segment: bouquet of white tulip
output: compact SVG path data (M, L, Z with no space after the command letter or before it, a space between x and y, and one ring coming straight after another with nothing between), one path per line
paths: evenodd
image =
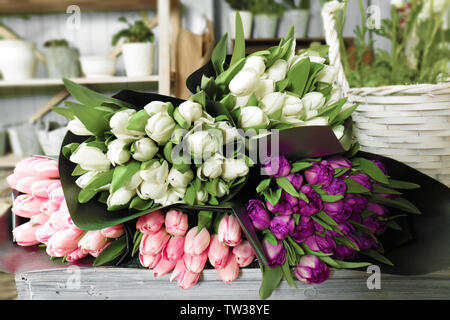
M98 201L106 204L109 212L128 208L142 211L179 203L191 205L219 205L219 200L230 194L230 189L244 182L249 172L250 160L244 155L234 150L230 155L224 153L226 145L238 145L240 136L235 126L229 123L228 115L221 115L215 118L205 111L206 97L205 92L200 92L175 107L171 102L159 101L152 101L140 110L119 100L103 97L70 81L65 80L66 87L82 104L67 102L68 108L55 108L54 110L70 118L68 126L69 131L85 140L65 144L61 150L64 156L76 165L71 175L77 176L76 185L81 189L78 195L78 202L86 203L99 194Z
M230 62L226 63L226 48L227 38L226 34L221 38L214 50L211 61L215 74L209 77L203 73L200 84L190 85L191 89L204 90L208 95L209 99L221 102L229 110L238 126L244 130L253 129L284 129L301 126L316 125L327 125L331 126L338 139L342 138L344 131L344 122L358 106L347 103L336 83L337 69L327 64L326 55L329 47L321 45L314 45L307 49L296 51L293 27L279 45L266 50L255 52L245 58L245 44L239 15L237 15L236 24L237 31L234 50ZM188 80L188 86L192 79Z

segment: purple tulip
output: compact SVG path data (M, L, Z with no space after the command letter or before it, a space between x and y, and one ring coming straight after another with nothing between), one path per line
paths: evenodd
M340 168L350 168L352 167L352 163L347 159L342 157L338 157L334 158L328 159L328 163L333 169Z
M396 198L396 196L392 194L377 193L376 195L382 197L390 199L392 199Z
M360 219L354 220L365 210L368 204L368 200L364 197L359 195L351 194L347 194L344 199L344 202L352 208L352 214L353 212L351 219L359 223Z
M371 191L373 190L373 188L371 182L370 177L363 173L359 172L349 176L349 178L353 180Z
M324 190L330 195L345 195L347 189L347 185L346 184L342 179L334 178L333 179L328 187L325 187Z
M351 206L346 203L342 200L337 200L339 201L331 202L324 202L323 205L323 210L332 218L338 223L341 223L346 221L350 218L352 214L352 210Z
M291 234L292 239L297 243L301 243L305 241L305 239L313 235L315 230L313 221L310 217L302 216L300 219L299 224L296 226Z
M385 167L380 161L376 160L371 160L387 177L388 173Z
M304 200L300 199L298 200L299 208L299 213L304 216L311 216L317 213L323 209L323 205L322 200L319 194L313 189L309 186L308 185L304 185L301 189L302 192L306 195L309 200L309 203L306 203Z
M317 256L311 255L303 255L294 270L295 276L301 281L307 284L314 283L318 284L323 282L328 279L330 274L330 270L326 264L320 260Z
M372 237L365 233L363 233L353 236L349 236L350 239L357 244L357 245L361 251L367 250L373 248L377 248L378 246L376 242Z
M326 188L331 182L333 178L334 170L328 163L327 161L319 161L321 162L316 162L309 168L305 170L305 177L307 181L310 185L321 185Z
M376 215L380 216L384 216L388 213L388 209L385 207L376 203L370 202L369 202L367 206L367 210L369 210L376 213Z
M300 174L290 174L286 177L298 192L298 189L299 191L303 183L303 176Z
M270 267L274 267L279 265L283 265L286 259L286 249L281 241L277 240L277 245L273 245L269 243L270 242L264 239L262 242L262 245L265 251L268 260L268 264Z
M336 227L342 234L347 235L351 234L355 232L355 227L354 229L353 225L348 222L345 222L338 224Z
M277 239L281 240L285 238L291 233L293 232L295 226L295 222L294 219L289 216L276 216L271 220L270 225L270 229Z
M290 215L296 211L296 208L298 204L298 199L295 197L284 191L283 190L280 198L277 204L274 207L268 200L266 203L268 210L273 213L277 213L281 215Z
M344 245L337 245L333 257L339 260L354 260L357 258L358 254L359 253L355 250Z
M319 233L321 234L325 231L324 227L315 221L313 219L314 230Z
M331 236L327 235L323 237L319 235L315 234L306 239L304 242L312 251L320 251L324 253L333 253L335 248L336 248L336 244L332 238Z
M276 178L289 175L289 174L291 170L291 166L285 156L271 156L265 160L261 166L264 172L268 175L272 177Z
M247 212L249 215L255 229L259 230L263 230L269 228L270 224L270 216L268 212L265 207L263 202L259 200L250 200L248 205L247 208Z
M363 224L369 228L373 234L379 235L385 232L387 228L387 227L386 223L379 220L377 215L372 215L368 217L363 219Z

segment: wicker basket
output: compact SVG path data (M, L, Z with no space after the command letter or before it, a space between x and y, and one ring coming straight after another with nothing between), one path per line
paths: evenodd
M440 181L450 187L450 83L410 85L399 85L376 87L350 88L346 79L340 56L338 37L334 12L338 9L331 1L323 7L322 14L326 41L330 48L329 52L330 64L338 68L338 74L337 81L343 92L348 98L349 102L361 104L352 116L355 135L359 142L362 150L390 157L407 164Z

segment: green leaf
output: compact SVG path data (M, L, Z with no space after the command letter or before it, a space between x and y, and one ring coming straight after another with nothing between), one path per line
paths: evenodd
M110 262L119 257L122 253L126 251L127 245L127 241L126 236L122 236L122 237L112 241L98 256L93 263L94 268L95 267L106 264L106 263Z
M205 107L206 105L206 94L204 90L198 92L189 98L191 101L199 103L202 107Z
M259 291L260 299L264 300L270 297L273 291L279 284L283 277L283 271L281 266L276 266L272 268L268 266L261 266L262 276L262 282Z
M323 211L321 211L316 214L318 217L329 225L332 226L334 226L338 225L334 220Z
M211 227L213 220L213 212L211 211L199 211L198 216L198 232L199 232L204 228L208 229Z
M220 39L213 50L211 55L211 59L216 75L220 74L225 71L223 66L226 58L227 52L228 39L228 35L226 32Z
M389 179L389 184L388 182L389 187L396 189L406 189L404 190L416 189L420 188L420 185L414 183L403 181L393 179Z
M357 251L359 251L359 247L352 241L345 237L334 237L334 239L336 242L346 246L353 249Z
M256 188L256 192L261 193L269 187L271 180L272 179L268 178L263 180L258 184L258 186Z
M402 193L393 189L385 187L386 186L378 185L374 185L373 188L373 192L375 193L390 194L397 195L401 195Z
M286 78L288 78L293 92L301 96L302 96L307 82L310 68L310 63L309 59L304 59L294 65L289 71Z
M226 71L217 76L216 80L215 81L217 85L223 85L228 86L230 82L239 71L241 70L245 63L245 58L242 58L234 64L229 67Z
M75 118L75 114L71 110L67 108L57 107L56 106L52 108L53 111L69 119L73 120Z
M321 195L322 201L327 202L334 202L340 200L345 196L341 195L333 195L323 194L325 195Z
M287 259L284 264L282 266L282 272L283 270L284 277L289 285L292 287L298 288L297 287L297 286L292 275L292 273L289 265L287 261Z
M259 101L258 100L258 99L254 93L253 92L250 96L248 101L247 102L246 106L258 106Z
M375 250L371 249L359 252L374 259L380 262L390 266L394 266L394 264L388 259L382 255L382 254Z
M153 205L153 201L151 200L144 200L142 199L138 196L137 196L133 198L129 206L130 209L134 209L140 211L142 211L150 209Z
M276 82L275 84L276 92L281 92L285 90L289 85L290 87L290 80L287 78Z
M147 123L147 122L150 117L147 112L143 109L138 111L131 116L126 127L128 130L132 130L145 132L145 127Z
M336 178L341 176L350 170L350 168L346 167L339 167L334 169L334 173L333 177Z
M367 193L371 191L357 182L349 178L343 179L347 186L347 193Z
M320 261L321 260L332 267L340 269L361 268L366 267L372 265L372 263L366 262L350 262L334 259L330 257L320 257Z
M85 187L84 189L89 190L97 190L111 183L114 173L115 169L113 169L108 171L96 174L89 182Z
M267 241L272 245L277 245L277 243L278 243L276 238L273 234L273 233L269 231L265 233L264 238Z
M80 144L78 143L70 143L62 147L62 153L65 158L69 158L72 153L78 148Z
M302 249L300 245L293 240L289 235L287 238L289 243L293 248L296 252L297 254L301 256L305 254L304 250Z
M136 254L140 247L140 243L142 238L144 234L138 230L137 229L137 234L138 234L136 238L133 242L134 242L133 248L132 250L131 257L134 257L135 253Z
M339 113L334 119L332 123L330 125L334 126L335 125L343 123L346 119L350 117L355 110L356 110L359 105L358 104L347 108Z
M314 251L312 250L303 242L301 245L305 252L308 254L314 255L320 257L327 257L332 255L332 253L325 253L318 251Z
M389 221L385 224L390 228L395 230L402 231L403 229L398 223L392 220Z
M110 193L114 193L116 191L128 182L134 174L140 170L140 167L141 163L133 160L123 165L116 166L113 175L110 188Z
M82 169L80 165L78 163L72 173L72 176L79 176L83 174L88 172L88 170Z
M334 229L329 225L322 220L316 216L311 216L311 220L312 219L320 225L325 229L330 231L334 231Z
M409 201L403 198L401 198L391 199L375 195L372 195L371 199L370 200L374 202L398 209L407 212L415 214L421 214L420 210L413 204Z
M190 205L194 205L196 197L196 190L194 185L192 183L187 189L184 196L183 201L188 204Z
M89 189L83 189L79 192L78 197L78 201L81 203L86 203L92 199L98 192L97 190Z
M363 158L355 158L357 159L353 159L358 161L363 172L367 174L368 176L377 181L385 184L389 183L389 181L386 175L371 161L367 159Z
M278 202L281 197L282 191L281 187L280 189L277 189L274 193L272 189L267 189L262 192L266 199L268 201L273 205L275 206Z
M110 129L109 122L105 118L106 112L98 110L82 105L69 101L65 101L65 103L75 115L83 124L86 128L96 136L103 136L104 132Z
M244 58L245 58L245 42L243 26L241 17L239 11L236 11L235 30L235 40L233 52L230 63L230 67L234 65L240 60Z
M303 170L308 168L312 166L312 163L306 162L294 162L292 166L291 173L296 173Z
M294 187L287 178L283 176L284 177L279 177L275 179L278 186L284 190L291 195L295 197L299 197L299 195L295 188Z
M231 111L233 108L235 104L235 99L232 94L227 94L229 95L224 96L220 102L228 111Z
M188 130L190 126L188 122L183 118L178 109L179 108L176 108L173 114L173 117L178 124L184 129Z

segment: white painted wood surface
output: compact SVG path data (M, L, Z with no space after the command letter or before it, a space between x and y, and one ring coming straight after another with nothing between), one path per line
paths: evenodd
M175 282L169 283L170 274L154 279L152 271L145 269L102 267L96 268L65 269L54 269L15 274L15 278L19 299L83 299L110 300L145 299L152 300L179 299L206 300L211 299L228 300L258 300L261 280L261 273L259 269L243 269L238 279L230 284L225 284L219 279L215 270L204 270L198 283L189 289L185 290L179 288ZM398 276L381 274L380 289L368 290L367 281L370 274L362 271L338 270L331 273L330 279L319 285L306 285L296 280L298 289L292 288L284 281L274 292L270 299L296 300L311 299L349 300L368 299L450 299L450 269L421 276ZM77 287L77 275L79 275L79 287Z

